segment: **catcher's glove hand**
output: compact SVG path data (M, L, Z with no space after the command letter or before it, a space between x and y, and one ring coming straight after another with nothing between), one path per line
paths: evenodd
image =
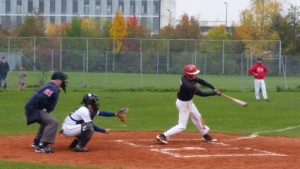
M126 122L126 117L129 109L127 107L123 107L125 108L122 108L118 111L116 115L119 117L122 122Z

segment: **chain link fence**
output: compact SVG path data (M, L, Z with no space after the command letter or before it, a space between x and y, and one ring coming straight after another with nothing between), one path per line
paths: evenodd
M45 77L45 72L60 71L76 73L77 83L81 85L73 88L87 88L91 87L100 88L119 88L116 83L123 84L121 88L176 88L178 83L178 75L182 74L183 67L188 64L194 64L198 66L201 71L200 75L207 77L209 80L215 82L219 86L226 88L239 90L252 89L253 85L252 78L248 74L248 70L255 62L257 56L263 57L263 62L269 70L268 75L279 78L280 83L286 90L288 87L288 81L287 77L299 75L300 56L283 56L281 53L281 41L249 41L215 40L207 41L184 39L173 40L169 39L124 39L120 40L122 46L121 50L116 51L117 41L113 39L79 38L47 38L27 37L29 38L0 37L0 55L8 56L8 59L12 72L17 71L21 67L25 67L27 71L38 73L45 80L50 77ZM213 80L215 77L221 79L238 79L234 85L226 85L218 81ZM97 73L96 81L102 82L94 85L92 77ZM167 78L175 79L174 84L170 85L164 83L173 83L173 80L168 81ZM8 81L16 77L8 76ZM129 81L125 76L132 76Z

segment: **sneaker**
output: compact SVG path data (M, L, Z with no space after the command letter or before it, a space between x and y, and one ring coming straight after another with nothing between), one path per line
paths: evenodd
M35 147L35 148L39 146L39 141L36 139L34 139L31 145L31 147Z
M210 135L206 134L207 135L203 135L204 140L210 142L217 142L217 139L212 138Z
M73 151L80 152L87 152L88 150L88 149L77 144L73 149Z
M47 146L40 146L36 148L35 152L42 153L54 153L54 150L51 148Z
M265 102L271 102L267 99L264 99Z
M158 136L157 134L156 140L164 144L168 144L166 136L163 134L159 134Z

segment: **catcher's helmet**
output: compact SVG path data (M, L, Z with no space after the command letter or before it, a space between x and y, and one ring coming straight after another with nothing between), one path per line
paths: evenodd
M99 101L98 103L99 99L98 96L94 94L89 93L85 95L84 94L82 102L80 102L86 106L90 105L88 104L92 105L94 111L97 112L99 109Z
M192 77L192 75L196 75L201 71L199 70L198 69L195 65L190 64L190 65L185 66L184 69L184 75L189 79L193 78Z

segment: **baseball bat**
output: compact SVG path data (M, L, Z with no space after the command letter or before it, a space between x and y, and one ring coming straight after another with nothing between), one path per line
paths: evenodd
M221 94L221 95L234 102L240 105L241 106L245 106L243 107L247 106L247 102L234 98L222 93Z

